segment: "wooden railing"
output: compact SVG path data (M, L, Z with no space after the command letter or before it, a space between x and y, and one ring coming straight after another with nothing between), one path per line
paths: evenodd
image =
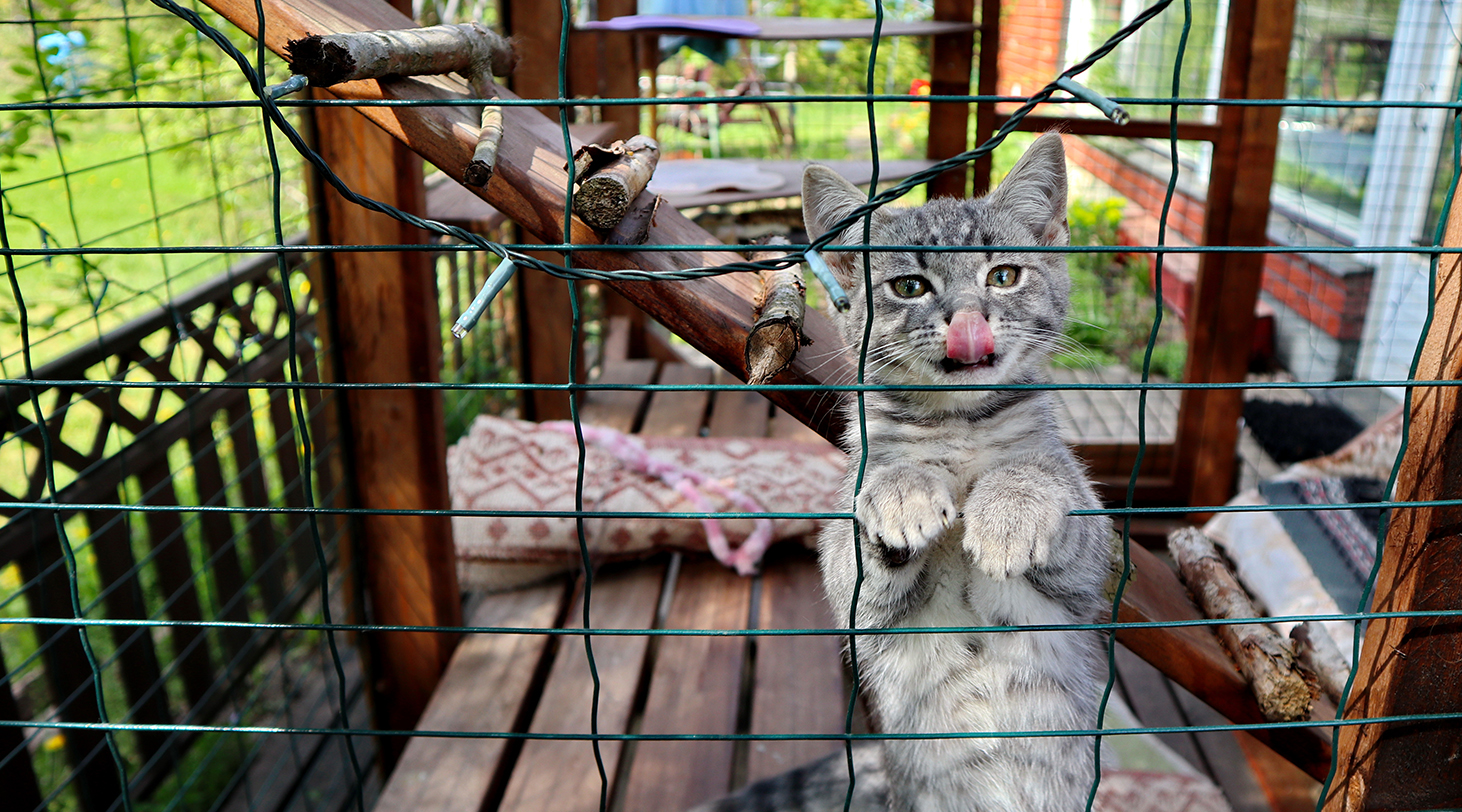
M285 255L298 314L292 343L276 256L267 254L247 259L206 284L38 369L35 384L0 389L0 450L7 465L24 465L23 487L0 488L0 568L16 563L27 617L73 619L73 584L87 618L187 621L293 620L317 585L319 564L306 516L178 510L178 506L304 507L306 491L295 421L307 421L313 448L313 492L316 505L343 505L332 397L316 389L302 390L306 416L293 414L291 390L214 385L290 381L290 351L294 351L301 381L320 381L321 347L303 254ZM269 629L115 625L87 628L107 691L110 722L213 724L279 635ZM86 723L100 720L93 675L76 625L35 623L36 651L0 652L0 719ZM123 791L102 731L71 727L62 731L72 783L86 812L108 809ZM125 733L130 793L139 798L167 777L194 736L177 730ZM43 793L28 755L27 728L0 727L0 785L18 809L40 808ZM333 550L344 524L325 514L317 525L326 550ZM63 559L63 541L76 551L74 574ZM119 381L157 383L157 387L123 388L107 384ZM55 498L47 498L48 466L57 478ZM39 502L60 503L61 509L20 506Z

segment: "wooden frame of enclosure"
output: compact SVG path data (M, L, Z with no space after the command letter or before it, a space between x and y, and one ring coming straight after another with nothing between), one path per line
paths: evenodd
M1213 162L1207 194L1204 245L1265 245L1280 108L1221 107L1215 124L1180 122L1179 138L1213 143ZM1220 505L1230 497L1237 470L1236 447L1243 398L1240 390L1185 390L1182 394L1176 443L1149 444L1135 494L1137 505ZM1242 382L1248 363L1247 349L1262 275L1262 254L1203 254L1192 308L1186 326L1189 349L1186 382ZM1275 3L1241 0L1230 4L1222 84L1224 98L1282 98L1294 20L1294 0ZM570 97L637 97L639 72L653 69L644 37L606 31L573 31L570 40ZM933 41L931 92L937 95L967 95L976 58L975 36L980 37L976 94L993 97L997 90L1001 0L980 0L980 23L975 33L938 36ZM512 77L514 91L524 98L558 98L557 64L561 21L558 4L503 0L505 32L515 37L524 64L537 66ZM542 275L531 275L522 282L533 312L523 314L525 381L567 382L568 354L561 325L567 323L568 303L564 285ZM1009 118L988 101L975 103L974 141L969 141L969 104L949 102L931 105L926 157L941 160L987 140ZM1167 139L1170 123L1158 119L1136 120L1123 127L1101 119L1031 115L1020 122L1019 130L1039 132L1055 128L1071 134ZM1137 448L1129 444L1101 444L1080 449L1111 502L1124 499ZM935 0L933 18L938 21L969 22L975 15L975 0ZM930 196L966 194L972 189L968 171L950 171L930 183ZM638 131L639 107L603 106L602 119L617 123L619 138ZM567 396L558 392L534 394L535 414L541 418L567 418ZM598 6L601 19L634 13L634 0L602 0ZM973 190L988 189L991 163L983 159L974 163ZM611 311L643 316L612 296Z
M432 279L410 254L334 254L331 324L349 381L436 381L439 328L431 301ZM402 144L459 179L475 144L475 125L464 107L364 107L317 117L321 150L347 184L407 209L420 204L419 166ZM371 507L447 508L438 395L429 389L352 395L345 421L359 492ZM385 624L456 625L461 619L448 523L437 516L362 522L360 541L372 621ZM1223 107L1217 125L1180 124L1179 135L1215 144L1205 241L1212 245L1263 245L1279 108ZM1138 480L1138 503L1218 504L1228 499L1241 397L1239 391L1186 391L1177 445L1148 449L1147 465L1159 473ZM478 194L531 235L550 243L563 239L564 181L560 128L536 110L508 106L497 174ZM1262 263L1260 254L1204 254L1190 324L1189 381L1242 381ZM741 274L679 282L610 284L619 297L667 325L727 370L742 375L742 344L751 319L754 282ZM1461 697L1448 666L1462 646L1458 625L1401 618L1368 637L1354 710L1401 709L1418 686L1451 685L1446 696ZM1118 640L1235 722L1263 722L1251 693L1210 630L1193 627L1119 629ZM1294 3L1233 0L1222 90L1231 99L1282 96ZM425 633L370 634L378 726L409 730L434 688L454 642L452 635ZM1457 606L1458 583L1442 579L1448 558L1424 540L1439 533L1455 543L1458 526L1439 511L1393 525L1388 548L1377 605L1397 610L1424 605ZM1342 771L1337 786L1360 800L1405 782L1411 797L1455 798L1456 778L1419 779L1415 772L1374 770L1401 736L1457 739L1456 725L1449 729L1350 728L1340 737ZM268 48L282 54L288 41L308 34L409 27L412 21L380 0L265 0ZM1413 448L1398 494L1455 495L1455 389L1444 398L1419 398L1415 415L1431 409L1425 447ZM509 2L505 17L526 54L516 89L556 99L557 30L557 4ZM1120 621L1189 620L1200 616L1169 569L1140 547L1132 547L1137 573L1122 602ZM577 220L570 224L576 263L586 268L670 270L686 261L713 266L740 258L728 252L642 253L595 252L599 237ZM346 244L409 242L416 237L326 193L317 241ZM446 99L466 92L465 84L448 76L349 83L333 91L347 99ZM1318 778L1330 769L1330 737L1314 728L1256 730L1268 745ZM1074 134L1167 137L1167 123L1140 120L1121 130L1103 122L1032 117L1022 128L1043 129L1059 124ZM713 237L673 210L659 213L647 241L662 244L714 244ZM826 436L838 436L837 416L815 408L814 395L782 391L767 396ZM1124 486L1135 448L1082 449L1111 486ZM534 314L552 310L565 285L530 272L521 299L532 301ZM253 0L208 0L209 5L252 35L258 31ZM526 369L540 381L539 359L553 363L569 354L536 344L549 328L524 326L532 341ZM838 376L840 369L815 371L802 358L779 380L812 384ZM611 96L637 92L604 61L597 76ZM977 107L975 139L985 139L1001 121L992 105ZM810 312L804 329L813 340L836 342L827 319ZM995 55L989 47L981 52L981 94L993 91ZM1430 642L1397 661L1383 645L1403 644L1425 632ZM967 0L939 0L936 17L972 12ZM626 12L629 0L602 3L605 16ZM999 2L983 0L985 21L998 21ZM1426 459L1447 461L1444 471L1417 467ZM565 322L555 322L557 348L563 346ZM951 152L964 147L964 138L938 147ZM1442 358L1452 346L1434 334ZM1435 374L1456 377L1452 361ZM1314 718L1325 721L1334 710L1320 707ZM628 108L612 108L632 122Z

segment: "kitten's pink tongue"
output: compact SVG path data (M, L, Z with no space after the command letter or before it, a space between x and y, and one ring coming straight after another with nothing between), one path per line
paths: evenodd
M993 334L984 316L976 310L957 311L950 324L947 335L947 357L962 364L974 364L995 351Z

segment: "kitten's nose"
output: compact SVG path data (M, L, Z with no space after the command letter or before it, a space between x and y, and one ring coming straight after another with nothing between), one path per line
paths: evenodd
M975 364L995 351L993 334L985 317L977 310L962 310L955 313L950 322L946 338L947 348L947 357L962 364Z

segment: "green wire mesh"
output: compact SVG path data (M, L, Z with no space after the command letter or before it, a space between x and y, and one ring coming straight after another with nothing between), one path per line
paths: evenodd
M603 517L700 519L712 514L585 511L583 490L587 452L580 419L581 397L596 391L733 391L741 386L485 383L467 370L468 352L452 359L462 379L438 383L356 384L322 381L308 266L330 251L407 250L438 252L467 268L464 296L471 297L483 251L566 280L573 316L570 368L578 369L587 322L578 281L696 278L790 265L809 249L862 251L893 250L866 246L872 210L901 198L945 171L986 156L1041 104L1070 101L1051 83L1029 97L926 96L921 101L1008 102L1019 106L990 140L880 191L878 103L910 99L877 82L885 6L876 0L863 94L799 94L797 105L863 103L874 168L868 202L841 225L864 222L863 245L831 245L838 228L785 259L658 274L576 268L570 232L574 171L570 164L561 244L504 242L398 211L346 188L301 135L296 113L309 107L473 104L470 100L349 102L270 98L264 78L280 70L259 39L251 62L248 41L196 6L153 0L161 12L136 13L122 0L118 16L80 16L69 3L27 1L25 19L4 24L29 30L32 75L41 77L42 96L0 103L0 111L43 131L54 145L55 171L11 184L0 165L0 232L20 346L0 345L0 383L18 420L0 447L27 433L45 478L5 508L53 536L57 555L25 571L25 582L0 599L0 630L28 628L38 635L21 661L0 660L8 679L61 654L63 637L74 630L88 676L66 697L50 697L59 717L0 719L0 731L32 731L26 737L92 734L72 773L51 783L43 805L71 798L75 776L98 765L115 773L117 807L216 808L240 779L209 788L206 766L234 750L245 765L276 734L329 736L342 744L345 787L333 793L363 812L378 736L591 741L600 778L600 809L608 809L610 784L599 742L802 739L843 740L851 769L853 741L891 736L854 733L859 635L1091 629L1108 632L1108 675L1102 709L1116 682L1114 622L1061 626L858 630L856 600L846 628L771 630L612 629L593 626L593 567L583 569L582 628L461 626L436 629L442 633L580 636L594 686L589 734L377 730L360 724L361 688L346 676L351 653L337 633L401 631L416 627L336 621L349 573L341 572L338 547L351 517L380 515L573 516L583 562L591 560L584 520ZM341 454L325 415L343 390L438 389L462 395L455 412L470 419L484 400L518 392L567 391L579 450L574 512L389 510L351 505L344 484L329 477ZM854 683L842 734L621 734L599 732L600 681L593 648L596 638L627 636L848 636ZM1168 176L1154 253L1154 315L1137 384L1037 384L1035 388L1137 391L1138 448L1123 507L1081 512L1120 517L1125 551L1134 517L1227 511L1316 509L1311 506L1135 507L1134 497L1148 446L1148 393L1171 390L1256 388L1250 383L1174 384L1149 381L1162 318L1163 263L1170 254L1284 252L1283 248L1169 245L1166 227L1180 178L1178 126L1192 108L1287 106L1356 110L1396 107L1448 110L1453 118L1452 173L1430 245L1316 246L1315 254L1426 254L1434 288L1439 257L1462 249L1439 247L1457 180L1460 103L1310 99L1224 100L1193 94L1183 71L1196 12L1185 0L1175 46L1161 58L1171 63L1171 95L1112 94L1121 105L1169 109ZM205 440L173 469L193 470L193 477L124 477L122 500L57 503L55 496L82 474L53 430L76 392L92 398L148 397L185 416L209 394L234 395L228 415L188 429ZM153 686L160 695L183 693L191 657L224 658L234 692L214 704L231 707L237 723L128 721L145 717L142 701L128 708L111 693L128 654L159 633L180 649ZM280 350L279 381L228 380L174 358L175 347L198 339L190 310L178 305L199 282L217 273L259 279L273 299L218 300L212 328L233 324L232 359L244 366L263 348ZM442 242L405 245L312 245L291 236L307 219L299 189L307 166L350 201L424 229ZM54 84L41 47L42 25L119 22L125 63L104 89L80 93ZM124 320L153 309L180 338L166 349L138 346L158 379L133 380L124 368L68 367L69 377L40 374L77 345L96 344ZM86 178L139 160L147 199L139 217L98 235L90 231ZM66 151L68 121L114 114L126 116L139 141L135 153L95 160ZM114 616L123 593L137 591L156 565L184 548L206 565L170 588L165 602L134 617ZM86 306L37 319L26 286L56 266L67 267ZM158 156L193 149L209 174L204 197L174 202ZM146 535L108 586L86 583L102 533ZM557 108L565 152L571 151L567 86L570 3L560 0L559 99L503 101L503 105ZM1169 10L1165 0L1142 12L1061 76L1076 77L1104 63L1121 42ZM173 35L192 61L185 79L138 58L139 38ZM1199 730L1258 730L1321 725L1297 723L1028 732L1019 735L1092 735L1103 736ZM66 204L62 231L24 214L24 202L59 185ZM254 570L231 598L201 575L242 554ZM1364 599L1356 612L1241 621L1457 617L1462 611L1366 613ZM1273 390L1405 387L1409 407L1412 380L1269 383ZM269 443L224 466L213 498L202 493L203 467L248 443ZM862 410L863 380L869 333L865 330L856 383L826 387L762 386L759 390L851 392ZM469 338L497 370L507 367L507 348L486 337L502 322L491 320ZM274 658L244 656L251 645L293 636L317 661L313 667L278 644ZM51 615L18 609L23 592L63 586ZM123 283L107 264L130 257L155 262L143 282ZM231 137L249 135L267 173L225 154ZM166 235L176 216L205 211L208 228L192 226L180 243ZM249 724L246 719L281 696L287 725ZM1453 721L1462 714L1422 714L1335 722L1335 727L1381 721ZM199 594L213 618L162 617ZM785 95L710 96L699 103L788 102ZM1462 500L1379 501L1362 507L1457 506ZM674 104L671 99L594 99L597 106ZM761 516L848 519L849 514L717 514L721 518ZM207 545L200 536L209 520L227 529L221 544ZM90 700L96 720L68 721L66 711ZM314 677L316 706L301 708L302 685ZM632 251L681 251L725 246L654 245ZM252 544L271 532L288 541L273 551ZM1234 622L1204 620L1123 626L1180 627ZM561 252L562 264L525 255L528 250ZM1117 253L1131 248L1101 246L1051 250ZM1011 735L973 732L914 736L932 738ZM269 572L287 570L294 583L273 585ZM1131 567L1124 569L1112 610L1119 604ZM153 502L176 487L174 504ZM453 264L451 293L463 285ZM1101 778L1097 762L1088 809ZM139 751L154 755L136 770Z

